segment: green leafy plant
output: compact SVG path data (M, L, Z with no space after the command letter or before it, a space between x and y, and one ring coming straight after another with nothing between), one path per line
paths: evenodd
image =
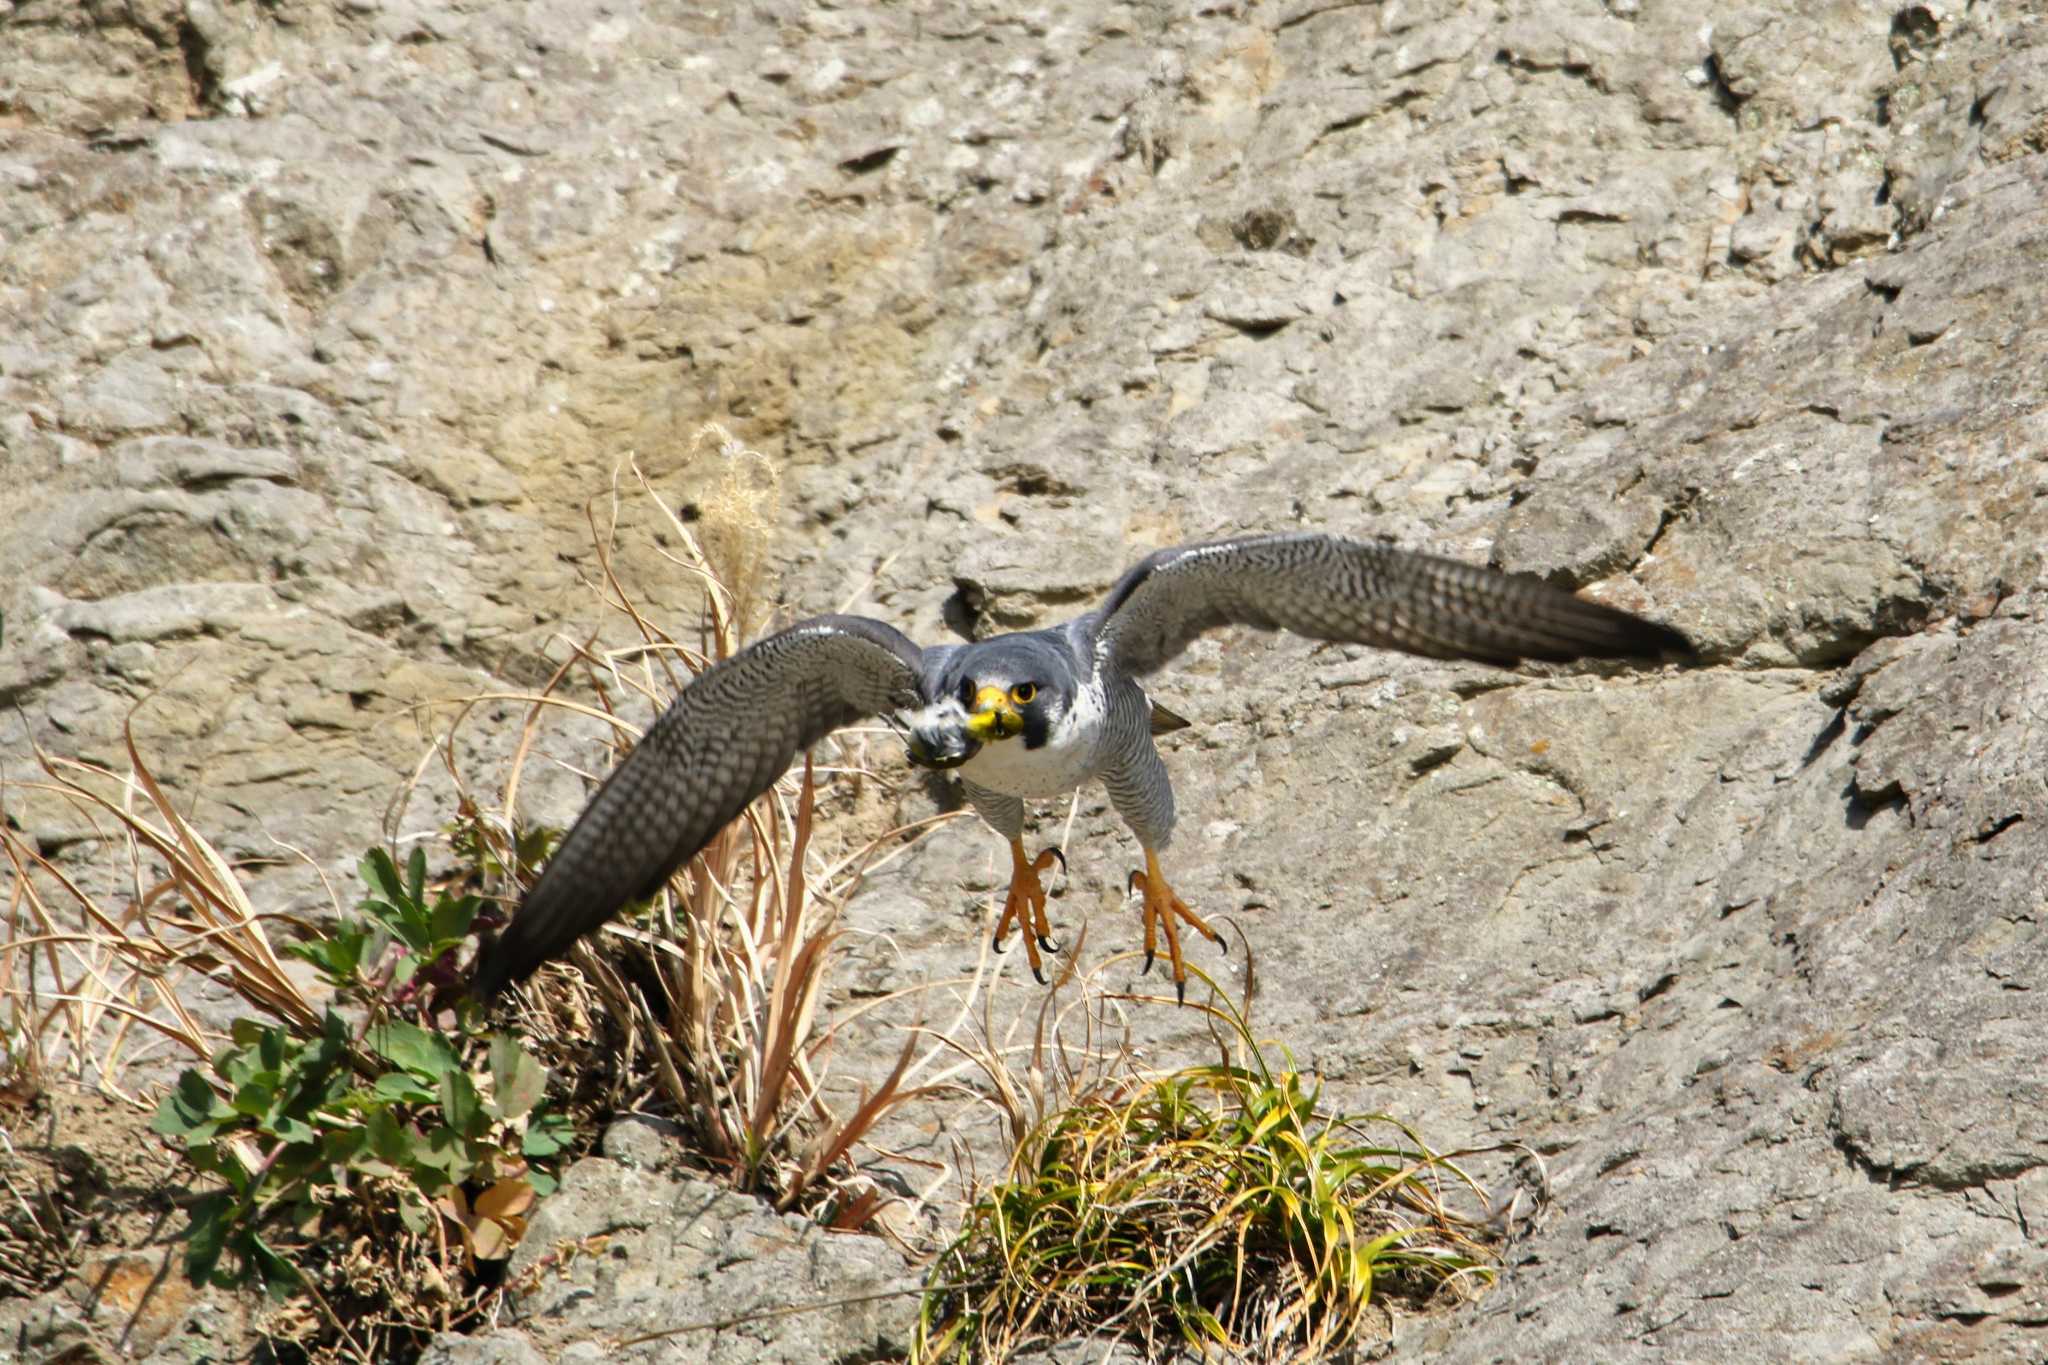
M313 1359L405 1360L429 1334L461 1325L496 1301L494 1264L517 1244L534 1197L552 1187L551 1166L573 1146L574 1129L557 1103L544 1101L548 1070L513 1038L486 1033L481 1013L461 996L457 947L495 911L487 898L429 883L427 853L416 848L402 864L378 848L361 861L363 896L357 913L313 924L253 906L239 869L187 821L129 739L127 772L38 752L47 782L17 785L69 804L100 841L126 852L136 871L128 894L95 892L11 827L0 826L0 856L13 872L0 958L8 1039L23 1059L10 1083L69 1075L136 1103L122 1087L132 1037L153 1032L198 1061L156 1107L154 1127L176 1143L205 1187L190 1201L186 1269L215 1283L260 1283L281 1301L262 1330ZM247 1012L222 1040L190 1007L194 977L231 992ZM318 1001L288 965L294 957L313 966L332 999ZM465 859L461 887L494 874L478 857ZM514 859L546 842L538 833L503 855ZM297 931L297 942L276 938L281 923Z
M1089 1089L1024 1131L1007 1175L969 1208L960 1233L929 1272L913 1359L1002 1360L1031 1340L1104 1334L1134 1337L1153 1349L1161 1340L1234 1358L1315 1360L1357 1338L1373 1304L1390 1295L1411 1305L1491 1281L1491 1257L1476 1239L1479 1223L1448 1208L1445 1185L1480 1192L1450 1156L1431 1152L1409 1128L1386 1116L1333 1114L1323 1108L1315 1078L1268 1060L1241 1013L1225 1004L1205 1007L1228 1026L1223 1060L1154 1077L1099 1075Z
M289 1250L338 1231L385 1233L393 1223L416 1236L459 1247L469 1261L501 1259L517 1244L531 1201L554 1186L542 1163L571 1144L572 1127L542 1103L548 1074L512 1037L483 1033L450 968L484 902L477 896L428 892L425 851L415 850L403 870L380 848L362 859L362 915L284 949L313 965L341 999L362 1005L364 1021L353 1028L333 1009L324 1012L317 1033L242 1019L207 1071L187 1070L158 1108L153 1128L180 1143L194 1167L226 1185L193 1204L185 1267L192 1279L232 1285L257 1280L276 1295L304 1286ZM457 1025L447 1034L405 1017L405 1007L429 1020L446 1009Z

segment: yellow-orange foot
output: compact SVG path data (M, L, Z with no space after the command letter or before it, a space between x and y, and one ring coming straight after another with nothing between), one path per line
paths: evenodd
M1013 922L1022 930L1028 964L1035 978L1045 985L1040 950L1056 952L1045 907L1046 895L1039 876L1056 862L1065 871L1064 857L1056 847L1049 847L1032 860L1027 855L1020 840L1011 840L1010 845L1013 861L1012 877L1003 913L994 933L992 946L998 952L1003 951L1003 941Z
M1160 869L1156 852L1147 847L1145 869L1132 871L1129 888L1143 891L1145 972L1149 972L1156 958L1156 947L1159 930L1163 928L1178 1000L1185 1004L1186 972L1179 940L1177 921L1183 920L1227 952L1226 940L1182 901L1167 883Z

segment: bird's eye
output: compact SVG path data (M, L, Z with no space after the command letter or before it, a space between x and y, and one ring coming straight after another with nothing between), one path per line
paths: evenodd
M1014 703L1025 706L1034 700L1038 689L1034 683L1026 682L1015 685L1011 691L1011 697Z
M972 678L962 677L959 689L959 699L962 705L971 708L977 694L977 690Z

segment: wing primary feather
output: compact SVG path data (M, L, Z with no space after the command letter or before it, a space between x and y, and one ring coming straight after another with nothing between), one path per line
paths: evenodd
M918 704L922 650L890 626L865 618L828 615L802 622L755 644L700 674L677 697L592 797L503 932L479 952L472 988L486 1000L519 981L632 903L656 894L667 879L782 776L798 754L837 728L863 718Z
M1132 675L1150 673L1170 661L1207 630L1230 624L1291 631L1311 638L1376 645L1437 658L1467 659L1505 666L1528 660L1684 656L1693 652L1683 633L1625 611L1581 598L1538 580L1422 553L1313 533L1284 533L1173 548L1151 554L1129 571L1088 621L1099 650Z

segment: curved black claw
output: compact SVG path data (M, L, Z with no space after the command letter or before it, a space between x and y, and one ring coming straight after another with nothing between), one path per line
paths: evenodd
M1031 965L1031 971L1035 979L1042 985L1048 985L1047 980L1040 969L1039 965L1035 963Z
M1049 846L1040 853L1052 853L1059 865L1063 875L1067 874L1067 862L1061 849L1057 846Z
M1184 980L1176 982L1176 989L1178 1004L1184 1007L1186 992L1186 983Z
M991 950L999 955L1007 951L1005 945L1003 935L997 935L991 941Z
M1042 951L1049 953L1056 953L1060 950L1058 943L1046 936L1040 934L1037 938L1038 945Z
M1152 950L1147 950L1144 965L1141 971L1141 975L1148 975L1154 964L1156 953Z

